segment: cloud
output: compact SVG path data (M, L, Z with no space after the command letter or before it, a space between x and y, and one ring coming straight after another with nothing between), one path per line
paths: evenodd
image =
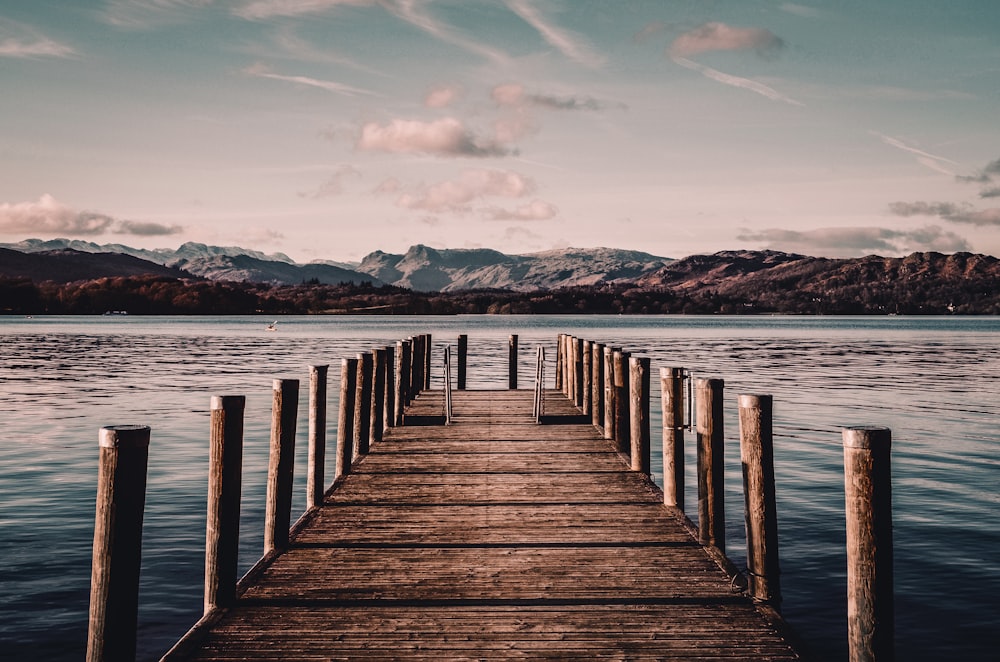
M885 144L918 156L917 162L937 172L949 175L954 175L954 173L942 164L946 164L958 165L958 163L948 158L936 155L911 146L899 139L891 137L876 131L869 131L869 134L877 137Z
M1000 175L1000 158L989 163L980 170L975 175L956 175L956 180L963 183L981 183L986 184L991 182L994 175ZM983 197L993 197L991 196L980 196Z
M633 35L633 41L638 43L646 41L664 32L667 28L667 23L660 21L654 21L649 23L639 31Z
M0 232L9 233L26 233L46 235L65 235L88 236L107 234L128 234L142 236L150 236L178 234L183 228L179 226L169 226L156 223L119 220L104 214L88 211L77 211L59 202L49 194L43 194L37 202L7 203L0 204Z
M758 28L743 28L733 27L720 22L709 22L679 36L671 43L668 53L673 58L684 58L708 52L719 51L743 51L752 50L762 56L770 55L784 47L784 41L769 30Z
M235 8L232 13L243 18L251 20L261 20L279 17L293 17L316 13L321 13L340 6L372 6L376 4L375 0L253 0Z
M147 29L158 25L182 23L193 13L201 10L215 3L215 0L107 0L103 15L104 20L110 24L123 29Z
M344 185L348 178L358 178L362 175L357 169L350 165L344 164L339 167L328 179L315 190L311 192L300 192L298 197L314 199L319 199L339 195L344 192Z
M394 119L384 126L374 122L365 123L356 144L356 148L367 151L380 151L394 153L418 153L441 157L493 157L510 155L512 151L504 147L499 141L485 139L477 136L456 118L449 117L430 122L412 120Z
M77 54L73 48L53 40L24 25L11 21L0 19L0 57L4 57L20 59L31 59L47 57L64 58L74 58Z
M444 181L424 188L415 194L405 193L398 198L396 204L401 207L439 213L443 212L468 213L473 202L488 197L520 198L532 194L536 189L536 183L530 178L510 170L480 169L471 169L463 172L458 179Z
M508 83L494 87L490 96L497 105L514 108L522 108L526 106L531 106L554 110L573 110L596 111L604 108L609 105L592 97L580 96L562 96L542 94L531 94L527 93L524 86L518 83Z
M461 86L446 84L434 86L427 94L424 101L425 107L432 108L443 108L451 105L462 96L463 91Z
M874 253L902 254L920 250L931 250L943 252L965 251L970 249L968 242L954 233L943 231L939 226L929 225L918 229L901 231L887 228L867 227L836 227L802 231L783 229L767 229L759 231L744 230L737 238L743 241L764 242L768 249L809 254L818 253L840 257L846 257Z
M802 17L809 18L819 18L824 16L824 13L820 10L810 7L794 3L787 2L779 6L780 10Z
M558 208L547 202L535 199L525 205L521 205L512 210L495 207L491 207L483 210L484 215L491 220L514 221L525 221L548 220L558 215Z
M982 190L979 194L980 198L989 198L1000 197L1000 187L990 187Z
M512 11L537 30L548 43L570 59L591 68L597 68L604 64L605 58L591 49L581 37L552 24L528 0L507 0L507 6Z
M681 66L698 72L710 79L727 85L754 92L772 100L784 102L793 105L802 107L804 104L792 98L782 94L776 90L766 85L753 80L728 74L682 57L674 57L673 61Z
M993 208L978 210L968 203L930 202L917 201L919 202L894 202L889 204L890 212L896 215L904 217L919 216L937 216L944 220L957 223L970 224L979 226L1000 225L1000 208Z
M290 76L273 73L265 66L261 64L255 64L243 70L243 73L251 76L288 82L318 88L345 96L370 95L376 96L374 92L333 81L322 80L303 76Z

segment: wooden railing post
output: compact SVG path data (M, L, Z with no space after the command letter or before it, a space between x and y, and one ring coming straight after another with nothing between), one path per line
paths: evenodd
M509 336L508 377L508 388L512 390L516 390L518 381L517 365L518 353L518 334L512 334Z
M354 456L358 457L368 453L370 444L370 433L372 398L373 370L374 360L371 352L361 352L356 355L358 360L354 422Z
M235 602L236 594L242 471L242 459L245 401L245 396L212 396L210 403L210 419L208 503L206 534L204 614L218 607L228 607Z
M411 352L409 365L410 375L409 403L419 394L423 387L423 378L422 374L423 364L423 336L419 335L411 337Z
M572 376L573 370L572 343L572 336L568 334L563 334L562 339L562 353L563 357L562 370L563 377L562 386L563 393L572 400Z
M465 334L459 334L457 344L458 361L457 368L457 390L466 390L468 342L468 336Z
M432 335L428 333L424 335L424 339L423 370L422 374L423 378L423 388L429 390L431 386L432 366Z
M645 357L630 357L629 362L630 423L631 457L631 469L649 475L651 462L650 451L650 359Z
M583 416L592 416L592 342L588 340L582 340L582 383L581 387L582 391L582 401L581 403Z
M381 442L384 435L385 382L386 384L386 353L385 348L374 348L373 353L373 370L372 397L370 417L369 436L370 444Z
M322 503L324 492L327 414L327 385L328 365L311 365L310 370L310 380L308 434L307 502L307 508L317 507Z
M397 342L396 351L395 405L394 416L396 426L404 426L404 407L409 403L409 391L410 377L408 372L411 350L410 340L402 340Z
M884 662L894 658L893 552L891 486L891 432L888 428L866 426L843 429L848 577L848 627L849 659L853 662Z
M591 370L592 368L591 391L591 416L592 424L598 428L602 428L604 420L604 344L596 342L592 344Z
M740 395L738 399L739 409L740 439L743 477L747 545L747 562L749 578L749 594L755 602L767 604L779 612L781 602L777 520L773 458L773 398L769 395Z
M604 349L603 361L604 379L603 390L604 388L604 410L603 439L614 439L617 428L615 421L615 417L616 407L615 403L614 370L614 353L621 350L607 345Z
M271 433L266 502L264 554L287 548L290 525L294 464L295 435L298 401L299 381L290 379L276 379L273 383L273 399Z
M357 380L357 359L351 358L343 358L341 364L341 379L339 399L339 414L338 418L336 462L335 479L350 473L353 459L354 418Z
M93 548L88 640L86 658L88 662L135 659L143 513L145 498L150 428L146 426L114 426L101 428L99 435L99 463Z
M615 430L614 437L618 442L619 451L626 454L630 453L629 373L628 369L630 353L616 348L613 355L614 363L614 382Z
M573 337L573 356L574 366L573 389L573 403L582 410L583 402L583 338Z
M683 368L661 368L661 394L663 429L663 465L664 501L665 505L675 507L684 512L684 417Z
M720 379L696 379L698 488L698 531L701 544L714 546L725 552L724 485L724 452L723 401L724 380Z
M564 333L559 333L557 337L556 357L555 378L555 389L561 390L563 386L564 347Z
M385 373L384 420L385 428L390 428L395 427L396 423L395 415L396 405L396 345L387 345L385 348L386 355L385 364L386 368Z

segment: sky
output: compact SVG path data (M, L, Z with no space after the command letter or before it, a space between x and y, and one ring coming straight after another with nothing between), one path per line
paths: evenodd
M398 254L417 242L438 248L490 248L513 254L588 246L634 249L669 258L734 249L769 249L833 257L967 251L1000 255L1000 1L981 0L372 0L0 0L0 242L63 237L146 248L174 248L188 241L283 253L298 261L357 261L374 249Z

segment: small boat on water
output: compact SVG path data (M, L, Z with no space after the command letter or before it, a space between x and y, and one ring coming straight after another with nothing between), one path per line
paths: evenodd
M265 330L269 332L273 332L277 330L277 320L275 320L275 321L267 325L266 329Z

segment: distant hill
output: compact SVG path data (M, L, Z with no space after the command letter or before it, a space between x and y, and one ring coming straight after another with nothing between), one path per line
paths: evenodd
M372 275L384 282L420 291L439 292L480 289L502 289L516 291L531 291L632 281L670 264L673 260L640 252L606 248L584 249L563 249L523 255L509 255L488 249L435 249L417 244L401 255L375 251L363 259L357 270Z
M190 278L191 274L179 269L168 267L129 255L118 253L92 253L69 249L51 250L27 253L0 247L0 277L15 279L26 278L36 282L46 282L65 283L109 277L146 275L167 276L174 278Z
M259 259L248 255L215 255L217 256L176 260L170 264L175 267L206 278L210 280L261 283L276 285L294 285L304 283L330 284L351 283L355 284L368 283L379 285L381 281L368 274L322 263L298 264Z

